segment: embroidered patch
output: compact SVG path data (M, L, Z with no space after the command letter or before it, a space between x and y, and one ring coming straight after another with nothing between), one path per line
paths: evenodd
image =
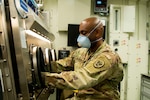
M104 62L105 61L99 60L95 62L94 65L95 68L99 68L103 67L104 63Z

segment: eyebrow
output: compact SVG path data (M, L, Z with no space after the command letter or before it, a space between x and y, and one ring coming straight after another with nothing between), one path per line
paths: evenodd
M85 35L89 32L88 31L82 30L78 33Z

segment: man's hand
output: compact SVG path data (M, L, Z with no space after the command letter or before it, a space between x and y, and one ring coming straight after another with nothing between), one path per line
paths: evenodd
M43 72L41 72L41 75L44 82L46 86L51 86L55 87L56 81L57 83L57 78L59 78L59 74L55 73Z

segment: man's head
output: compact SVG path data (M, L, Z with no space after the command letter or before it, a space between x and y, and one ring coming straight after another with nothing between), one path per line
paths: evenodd
M77 40L79 45L79 46L89 48L93 45L97 43L97 42L102 40L103 33L104 29L102 23L99 19L100 18L95 17L92 17L88 18L82 21L80 24L79 30L80 34Z

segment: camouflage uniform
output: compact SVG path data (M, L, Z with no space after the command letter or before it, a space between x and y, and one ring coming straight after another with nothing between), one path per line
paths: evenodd
M53 76L55 80L56 77L55 83L54 81L53 84L56 87L63 89L69 89L74 91L74 97L66 99L67 100L119 100L120 97L119 96L118 85L122 79L123 77L123 70L120 58L119 57L116 53L112 51L105 41L104 41L102 45L93 53L89 53L88 49L84 48L80 48L71 53L69 57L56 61L57 65L58 68L67 70L67 68L71 69L71 67L74 67L74 71L64 71L59 74L53 73L55 74L52 73L48 76Z

